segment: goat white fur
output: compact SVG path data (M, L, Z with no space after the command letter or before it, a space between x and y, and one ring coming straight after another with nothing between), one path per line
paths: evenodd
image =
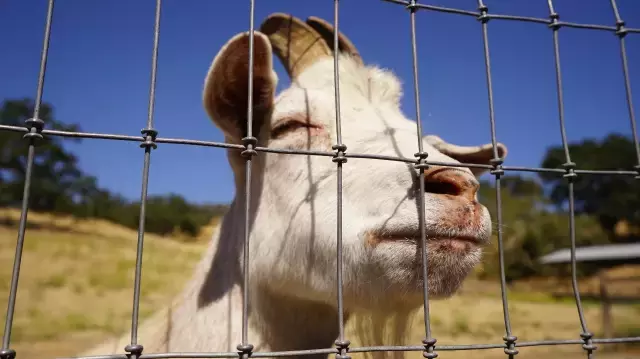
M490 240L491 224L487 209L477 202L477 178L484 171L430 166L425 173L425 193L420 193L418 171L404 162L350 158L343 171L343 280L345 319L354 313L399 313L422 306L422 266L417 196L424 196L429 270L429 294L434 298L445 298L453 294L481 256L481 248ZM277 351L332 347L338 333L338 316L336 304L336 165L329 157L267 153L254 155L251 185L249 291L249 340L255 351ZM336 140L333 45L333 27L319 18L311 18L305 22L279 12L268 17L254 34L254 84L253 133L262 147L330 151ZM166 308L143 322L139 330L139 342L144 345L144 353L213 351L234 352L241 341L243 241L245 190L245 160L237 150L228 150L228 159L235 176L236 196L185 290ZM352 43L340 33L339 66L342 136L348 152L412 158L417 151L416 123L406 118L400 110L401 84L392 73L373 66L365 66ZM246 133L249 33L240 33L229 40L214 58L204 84L204 107L216 126L224 133L226 142L240 144ZM422 143L430 161L488 164L494 155L492 144L471 147L452 145L435 136L425 136ZM292 79L292 85L275 97L277 78L272 65L273 51L280 58ZM91 349L86 355L121 353L129 339L129 334ZM497 155L505 158L507 147L497 144Z

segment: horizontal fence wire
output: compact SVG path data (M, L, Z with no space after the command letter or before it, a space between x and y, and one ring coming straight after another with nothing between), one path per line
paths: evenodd
M575 203L573 186L577 175L633 176L640 179L640 149L630 83L625 41L625 36L640 33L640 29L626 27L615 0L610 0L614 25L610 26L567 22L560 21L552 0L547 0L549 19L503 14L491 14L483 0L477 0L477 11L422 4L417 1L380 0L404 6L408 10L413 62L413 85L417 124L418 150L414 158L408 158L358 153L346 153L347 147L342 141L340 111L338 57L334 56L335 99L337 137L334 152L283 149L258 146L257 140L252 133L253 109L253 40L255 0L249 0L250 34L247 131L241 145L188 139L158 137L153 124L160 27L161 0L156 1L147 125L141 132L143 136L49 130L39 116L45 80L49 43L53 18L54 0L49 0L45 21L44 35L33 117L27 120L24 126L0 125L0 131L20 133L28 144L28 152L22 204L0 359L14 359L18 355L10 346L27 219L33 163L38 140L50 136L139 142L144 151L140 214L135 271L130 343L123 354L85 357L94 359L141 358L265 358L328 354L334 354L340 359L349 359L348 353L409 351L422 351L425 358L436 358L439 351L503 349L510 359L519 353L517 348L562 345L581 345L590 359L599 344L640 343L640 337L596 338L589 331L584 315L577 282L575 250ZM554 173L566 179L569 195L569 231L571 242L571 280L581 332L576 335L581 339L526 341L518 342L518 338L512 332L509 314L504 264L504 253L502 233L498 231L500 278L505 334L501 343L460 345L437 345L430 326L428 288L426 279L423 287L425 338L421 345L399 346L350 347L350 343L344 332L342 284L342 169L348 158L393 161L415 165L420 177L420 190L424 191L424 170L432 165L487 169L496 179L497 226L502 227L501 178L506 172L523 172ZM145 215L151 151L159 144L169 144L213 147L241 151L246 161L245 213L243 252L244 279L242 325L242 341L237 347L238 352L196 353L180 352L145 354L143 345L137 342ZM248 304L249 222L252 158L260 153L330 157L336 163L337 179L337 303L339 315L338 337L333 348L272 352L254 352L248 333ZM423 151L418 78L418 52L416 26L416 14L422 11L432 11L472 17L479 21L483 46L493 157L491 164L451 163L428 160L428 153ZM564 168L540 168L503 165L503 159L498 156L489 44L488 22L499 20L515 21L545 24L550 29L553 41L558 117L565 159ZM563 28L587 29L613 32L619 39L627 107L638 164L629 170L584 170L571 161L565 127L559 32ZM424 213L424 196L418 196L420 212L419 217L422 248L422 273L425 279L428 271ZM339 12L339 0L334 0L334 52L338 54Z

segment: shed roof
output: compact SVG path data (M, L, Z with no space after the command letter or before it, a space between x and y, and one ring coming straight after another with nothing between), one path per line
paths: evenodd
M576 262L587 261L614 261L635 260L640 259L640 242L636 243L620 244L599 245L576 248ZM546 264L557 263L567 263L571 261L571 253L570 248L564 248L550 253L537 259L542 263Z

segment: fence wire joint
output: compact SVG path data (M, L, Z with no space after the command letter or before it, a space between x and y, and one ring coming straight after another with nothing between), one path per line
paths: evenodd
M12 349L4 349L0 351L0 359L15 359L16 357L16 351Z
M253 351L254 347L252 344L240 344L235 348L237 349L239 353L241 358L246 358L250 356Z
M412 13L418 11L417 0L412 0L404 7Z
M479 6L478 9L480 11L480 15L477 18L477 20L484 24L485 23L486 23L490 20L490 16L488 14L488 7L485 5L483 4Z
M561 28L562 27L562 23L559 22L559 14L555 12L552 12L549 16L550 20L551 18L549 25L547 26L553 30L557 30Z
M512 335L510 335L503 337L504 342L505 340L506 347L504 350L505 354L507 354L511 356L515 356L520 352L515 348L516 346L517 337Z
M125 346L124 350L128 353L127 356L129 358L136 358L136 359L140 357L144 349L142 345L138 344L132 344Z
M349 345L351 344L349 340L336 340L334 343L338 349L338 353L336 354L336 358L339 359L351 359L351 358L347 353L349 349Z
M345 163L347 162L347 158L345 155L346 149L347 151L347 146L343 144L332 145L332 149L336 151L336 153L332 159L333 162L338 163Z
M423 169L425 170L429 168L429 164L426 163L426 159L428 158L428 153L423 151L422 151L414 154L414 155L417 159L417 164L413 166L418 170Z
M437 341L435 338L426 339L426 337L422 342L425 348L425 349L422 354L424 358L430 359L434 359L438 357L438 355L435 351L435 345Z
M624 38L627 35L628 31L625 26L625 22L623 20L619 20L617 21L616 22L616 30L615 34L620 38Z
M589 332L584 332L580 334L580 335L584 342L582 346L584 350L588 351L590 353L598 348L597 347L597 346L593 344L592 338L593 334Z
M575 171L576 164L573 162L567 162L562 165L563 168L564 166L566 173L562 176L565 178L570 182L573 182L577 176L577 174Z
M31 118L25 121L29 132L24 135L23 138L26 139L36 140L43 139L42 131L44 127L44 123L41 119L37 118Z
M498 178L503 175L504 175L504 170L502 165L504 161L502 158L495 158L491 160L490 159L490 163L493 167L494 168L490 170L490 173Z
M141 148L151 148L156 149L157 145L155 141L158 133L158 131L152 128L146 128L141 130L144 140L140 145Z
M245 150L241 151L241 156L246 157L244 158L249 158L254 156L257 155L257 150L256 152L255 148L257 144L257 138L256 138L252 136L248 136L243 138L242 139L243 145L245 146Z

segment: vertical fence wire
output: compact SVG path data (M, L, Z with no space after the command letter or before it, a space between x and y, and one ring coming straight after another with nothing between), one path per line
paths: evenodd
M426 160L429 154L424 151L422 139L422 127L420 105L419 80L418 73L417 39L416 30L416 13L418 9L416 0L412 0L407 6L410 13L410 28L412 55L413 85L417 128L417 137L418 151L415 155L418 162L415 167L419 170L419 192L416 197L418 201L421 255L422 265L423 291L423 311L425 330L425 337L423 341L424 349L423 355L425 358L432 359L438 356L435 350L436 339L432 337L430 321L430 314L428 280L428 252L426 240L425 211L425 201L424 197L425 189L425 171L428 167Z
M131 337L130 344L124 348L126 352L130 353L133 358L139 358L143 350L143 345L138 343L138 332L141 282L144 241L146 213L146 208L148 189L151 150L157 148L155 141L158 132L153 128L153 123L155 103L155 94L157 74L157 62L158 54L161 8L161 0L156 0L154 24L154 36L151 69L148 109L148 114L146 126L141 132L145 140L139 146L144 149L144 153L139 219L136 257L133 300L133 304L131 322Z
M336 144L331 147L337 152L332 160L336 164L337 188L337 206L336 210L337 222L336 276L338 317L338 327L339 331L338 338L335 342L338 352L336 356L339 359L350 359L347 353L350 343L344 336L344 318L343 295L343 222L342 200L343 194L343 164L347 162L345 155L347 147L342 141L342 128L340 106L340 86L339 51L339 0L334 0L334 39L333 43L334 77L334 92L336 127Z
M211 146L225 148L237 148L231 145L202 141L157 138L157 132L153 127L161 6L161 0L156 0L152 61L147 124L142 131L142 139L126 136L44 130L44 122L39 118L45 77L50 35L53 17L54 0L48 0L44 36L33 117L25 121L26 127L1 125L0 130L22 132L28 141L28 149L22 205L0 359L12 359L17 356L10 344L24 241L36 143L43 135L114 139L140 142L145 151L144 157L131 326L131 342L125 348L128 358L186 358L269 357L335 353L338 359L349 359L348 352L399 351L423 351L423 356L432 359L438 356L435 350L436 339L432 338L429 311L428 264L426 241L424 191L425 171L430 164L441 164L427 161L428 154L423 150L419 87L415 12L422 9L476 17L481 22L493 153L490 173L496 177L496 196L501 289L505 331L504 344L451 345L438 347L439 350L457 350L502 348L511 359L519 352L515 349L517 337L512 334L507 297L502 228L501 177L506 170L521 171L525 170L554 172L558 170L502 166L503 160L499 155L496 134L487 22L491 19L526 21L547 24L552 31L553 38L558 114L563 148L566 161L561 172L566 179L569 193L569 228L571 244L571 281L581 328L581 340L552 340L517 343L519 347L544 345L581 344L590 359L596 347L593 343L611 343L640 342L640 337L592 339L593 334L588 331L577 282L574 183L578 173L609 175L634 175L640 179L640 150L633 104L625 42L625 36L630 33L640 33L640 29L627 28L619 13L615 0L610 0L616 23L615 27L560 22L552 0L547 0L550 20L508 15L490 15L483 0L477 0L478 12L418 4L417 0L382 0L403 5L410 11L410 19L414 94L418 141L418 150L415 161L411 161L419 171L419 221L421 238L425 336L422 346L374 347L349 349L350 342L345 339L343 298L342 197L342 167L348 156L386 160L397 160L386 156L356 154L346 155L347 146L342 142L339 77L339 0L334 0L334 70L337 143L332 148L334 153L294 151L279 151L288 154L295 154L331 156L337 167L337 296L339 333L335 349L316 349L299 351L254 353L248 337L248 287L252 157L259 151L279 152L275 149L259 148L253 130L254 22L255 0L249 0L250 10L247 128L246 136L242 140L244 146L238 146L246 160L245 173L246 177L244 210L242 338L237 354L229 353L163 353L142 355L143 346L138 343L138 330L141 276L144 240L144 231L151 150L156 148L158 142ZM558 31L562 26L612 31L619 37L627 106L638 163L633 171L594 171L576 170L576 164L571 161L564 117L564 107L560 61ZM121 355L106 355L99 358L122 358Z
M252 159L257 153L254 148L257 144L257 138L255 138L252 130L253 124L253 91L254 83L253 79L254 75L254 37L255 27L254 22L255 4L255 0L249 0L249 15L250 19L249 40L248 88L247 105L247 125L246 136L242 139L245 149L242 154L245 159L245 188L243 254L243 283L242 306L242 326L241 343L237 345L237 349L242 358L245 359L249 357L254 349L253 345L249 343L248 335L249 329L248 319L249 313L249 270L250 248L249 244L250 236L250 217L252 173Z
M22 137L28 140L28 153L26 162L25 179L22 201L17 240L12 271L2 344L2 348L0 351L0 358L5 359L11 359L16 357L16 351L10 348L10 342L16 303L18 286L28 214L31 184L36 142L44 137L41 133L45 123L40 118L40 109L42 100L48 55L51 30L54 6L54 0L49 0L48 5L45 22L44 37L43 41L37 87L33 113L33 117L25 121L29 131Z
M552 30L553 38L554 56L559 122L563 148L565 156L565 162L563 166L566 172L563 176L567 181L569 196L569 227L571 246L571 281L580 323L582 331L580 335L584 342L583 348L587 353L588 358L591 359L596 348L592 341L593 334L588 331L578 287L576 257L575 210L575 201L574 184L577 177L575 170L576 164L571 161L569 147L566 135L566 128L564 114L564 103L563 98L562 75L560 62L559 41L559 36L558 32L561 26L559 20L559 14L555 11L552 0L548 0L549 15L551 22L549 26Z
M620 44L620 53L622 64L623 73L627 106L634 144L638 163L635 168L638 172L637 179L640 179L640 146L638 137L637 128L632 97L631 83L630 83L627 57L626 52L625 38L628 33L624 22L621 17L615 0L610 0L610 2L616 22L616 35L618 36Z
M501 176L505 173L502 168L503 160L499 155L497 144L493 90L488 34L488 7L484 4L483 0L477 0L478 9L480 12L478 19L481 23L485 69L490 126L493 157L491 163L494 168L489 172L495 176L496 192L496 202L498 249L500 279L501 297L503 312L503 317L506 335L503 337L506 347L503 351L512 359L519 351L515 349L517 337L512 334L509 308L508 303L504 257L503 220L501 190Z

